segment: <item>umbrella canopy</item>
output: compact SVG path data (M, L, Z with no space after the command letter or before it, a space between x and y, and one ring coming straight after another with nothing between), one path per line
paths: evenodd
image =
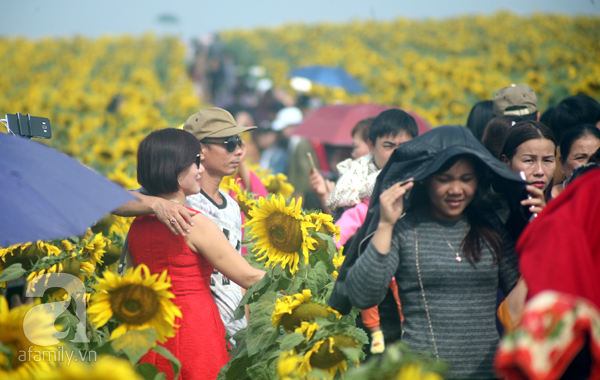
M125 203L135 198L118 185L62 153L40 143L0 133L0 247L7 247L13 244L81 235L98 220L108 213Z
M297 128L294 132L294 134L332 145L341 146L352 146L352 142L351 132L354 126L360 121L366 118L375 117L391 107L372 104L358 104L354 105L331 105L325 106L311 113ZM405 111L415 118L419 131L419 135L431 130L431 126L421 117L411 111Z
M298 68L290 72L289 77L302 77L323 85L334 87L340 87L351 93L359 94L365 92L364 87L354 78L343 69L341 68L322 66L308 66L304 67Z

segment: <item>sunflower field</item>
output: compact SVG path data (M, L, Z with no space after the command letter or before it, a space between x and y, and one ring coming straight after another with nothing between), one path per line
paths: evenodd
M415 111L434 126L446 124L464 125L471 108L477 101L492 99L496 91L512 83L528 83L538 95L539 107L543 110L570 95L582 93L600 100L600 17L571 17L560 15L547 15L519 16L505 11L491 16L465 16L444 20L430 20L420 21L401 19L387 22L373 21L359 21L343 24L287 24L277 28L227 31L222 33L222 38L236 61L247 66L259 64L265 67L277 87L287 87L289 71L295 68L308 65L338 66L345 69L366 87L367 94L351 96L342 90L313 87L313 92L327 103L338 101L353 103L371 102Z
M433 124L464 124L471 106L479 100L491 99L496 90L511 83L527 82L537 92L541 110L571 94L582 93L600 99L600 18L551 15L516 16L507 12L489 16L467 16L441 21L427 21L354 22L346 24L290 25L269 29L223 31L222 40L240 68L261 64L277 86L289 90L287 73L295 67L312 64L342 66L366 86L368 94L353 96L339 90L315 86L312 93L327 102L372 102L414 110ZM82 236L0 247L0 286L11 280L24 279L29 287L45 288L48 274L71 276L82 284L85 292L71 294L60 288L50 288L36 303L8 309L7 300L0 294L0 379L106 379L162 379L164 375L148 364L137 363L149 349L170 359L177 374L179 361L159 344L176 333L175 318L182 316L173 301L168 273L151 274L143 264L118 277L116 266L132 219L107 215ZM336 379L442 379L444 366L414 355L401 346L389 346L381 362L362 363L362 348L368 341L366 334L354 325L355 312L343 317L327 307L327 301L343 259L343 249L336 249L335 240L339 232L328 214L302 208L301 199L290 199L293 189L282 174L275 176L252 165L271 195L257 199L226 177L222 188L233 191L245 215L250 264L268 270L265 278L252 286L242 301L251 310L248 328L237 333L230 360L220 373L219 379ZM185 48L177 38L146 35L138 37L122 36L89 39L81 37L37 40L0 38L0 101L3 113L21 113L50 118L54 138L41 141L73 157L127 188L138 188L135 172L137 145L152 130L181 125L188 116L209 105L196 96L185 65ZM22 359L20 352L31 351L56 360ZM50 307L33 318L26 318L41 302ZM83 360L66 365L64 357L75 353ZM87 306L87 316L81 316L76 304ZM57 328L63 335L57 342L55 336ZM243 304L237 312L243 316Z

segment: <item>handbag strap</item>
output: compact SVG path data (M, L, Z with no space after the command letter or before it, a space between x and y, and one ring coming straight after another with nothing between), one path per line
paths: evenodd
M128 234L130 233L127 233L126 238L124 243L122 252L119 264L117 271L120 276L122 277L125 266L125 262L126 254L128 247Z
M426 314L431 334L434 351L435 356L437 361L439 362L439 354L436 342L429 310L427 301L422 280L419 262L418 241L416 223L413 219L414 224L415 248L415 255L417 274L422 296L424 302Z

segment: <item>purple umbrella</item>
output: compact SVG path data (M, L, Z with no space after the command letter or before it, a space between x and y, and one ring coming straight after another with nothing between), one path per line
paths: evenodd
M7 247L13 244L81 235L98 220L108 213L135 198L115 183L60 152L39 143L18 137L0 133L0 247Z

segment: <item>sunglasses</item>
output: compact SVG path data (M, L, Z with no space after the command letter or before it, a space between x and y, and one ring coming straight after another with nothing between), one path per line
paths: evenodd
M200 167L200 154L197 154L195 159L195 163L198 167L199 169Z
M207 144L225 144L226 148L229 153L233 153L236 149L237 146L242 147L242 140L240 136L231 136L225 141L207 141L203 140L200 142Z

